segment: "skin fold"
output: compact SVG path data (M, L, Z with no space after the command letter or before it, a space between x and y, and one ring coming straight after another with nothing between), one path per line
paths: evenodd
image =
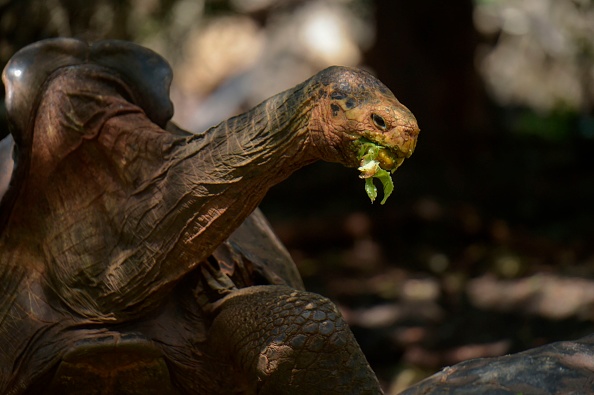
M323 297L305 292L291 259L255 209L271 187L306 165L321 159L357 168L356 142L362 138L384 145L395 159L412 155L419 130L413 115L373 76L355 68L333 67L200 134L189 134L167 123L173 112L167 95L172 72L157 54L129 43L105 42L90 46L72 38L40 42L17 53L3 73L15 150L11 182L0 203L0 393L17 394L50 393L93 393L94 382L103 382L102 394L150 393L149 388L160 388L161 393L262 393L380 393L379 385L351 333L333 304Z

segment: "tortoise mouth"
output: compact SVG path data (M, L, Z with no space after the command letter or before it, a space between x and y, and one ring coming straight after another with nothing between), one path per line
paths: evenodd
M371 139L365 138L361 138L356 141L357 160L361 165L365 165L361 162L365 156L369 159L366 160L372 159L378 163L380 168L387 171L394 172L397 168L401 166L405 159L411 155L395 145L395 147L388 147ZM372 158L369 158L369 153L373 151Z
M386 147L383 147L378 150L377 160L379 164L382 169L394 172L399 166L401 166L406 156L403 152L397 149L390 149Z

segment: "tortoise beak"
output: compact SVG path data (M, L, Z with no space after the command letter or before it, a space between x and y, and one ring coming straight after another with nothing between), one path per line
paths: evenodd
M419 132L419 129L415 121L414 125L409 123L405 126L399 126L384 135L382 141L377 141L384 147L379 151L378 160L380 162L380 166L385 170L395 171L403 162L403 161L411 156L415 149Z
M386 148L380 148L377 159L381 168L385 170L391 171L395 171L403 162L405 158L402 154L402 152L398 150L393 150Z

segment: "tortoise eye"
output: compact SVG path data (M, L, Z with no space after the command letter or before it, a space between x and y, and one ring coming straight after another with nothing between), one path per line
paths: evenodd
M373 115L372 113L372 119L375 125L382 130L386 130L387 126L383 117L374 113Z

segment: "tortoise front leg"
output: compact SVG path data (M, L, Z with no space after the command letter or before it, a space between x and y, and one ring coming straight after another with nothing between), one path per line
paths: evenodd
M246 288L235 291L216 304L214 321L209 334L209 352L234 365L237 370L245 374L247 382L254 383L253 394L382 394L380 386L352 333L334 304L328 299L316 294L297 290L284 286L265 285Z

